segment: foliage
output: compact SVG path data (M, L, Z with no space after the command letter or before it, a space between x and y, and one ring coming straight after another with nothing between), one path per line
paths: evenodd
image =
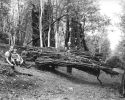
M104 32L103 35L98 33L99 34L87 35L86 37L86 41L90 51L94 56L96 54L94 53L99 53L103 54L103 58L102 56L103 60L104 60L109 57L109 56L111 52L110 47L110 43L108 39L106 34Z
M83 29L87 32L89 32L93 33L97 30L99 31L100 29L105 27L106 26L110 24L110 20L105 16L103 16L100 14L98 6L97 1L93 0L95 1L91 0L74 0L74 6L73 6L74 8L72 12L73 13L72 16L75 16L73 15L77 16L80 22L84 23L84 20L86 24L85 25L85 29Z
M96 0L50 0L46 1L42 1L45 2L43 7L44 9L42 13L43 14L42 19L43 40L44 46L48 46L48 34L47 34L51 25L50 38L51 46L55 46L54 42L56 42L60 45L57 46L61 46L65 41L67 31L68 29L69 34L69 38L67 42L71 40L73 46L74 44L74 47L83 48L86 42L86 45L90 50L91 51L95 53L98 48L99 48L100 52L104 52L105 55L108 55L109 50L108 46L109 46L108 40L107 42L106 37L102 39L103 38L100 38L106 29L107 25L109 25L110 21L106 16L102 16L99 12L98 3ZM21 5L19 1L18 3L19 11L18 10L19 17L18 15L19 18L17 26L14 27L15 29L17 44L22 45L26 44L29 40L39 39L39 24L40 4L39 0L27 0L22 2L25 4ZM9 13L7 13L5 18L6 20L4 23L5 28L5 32L4 33L10 34L11 25L13 27L9 18ZM35 19L37 19L36 23L33 19L32 10L33 10L35 6L36 10L37 14L38 13ZM101 33L97 36L89 37L88 34L94 34L96 33ZM69 24L66 25L67 21L68 18ZM57 33L57 37L57 41L55 37ZM35 43L39 42L38 40L33 42L35 42ZM52 18L50 22L50 17L52 17ZM103 40L103 42L99 41ZM6 7L9 8L9 6Z
M8 38L8 32L7 34L9 27L10 29L9 24L11 24L7 22L10 20L8 20L9 6L9 2L10 4L9 0L1 0L0 3L0 42L3 43L9 43Z
M71 31L71 37L72 35L71 39L73 43L72 47L75 43L74 39L75 40L76 38L76 43L81 43L80 46L84 47L85 43L82 45L84 39L88 33L93 34L99 32L103 34L103 31L106 30L106 26L110 24L110 20L105 16L102 16L99 12L99 8L97 7L97 3L96 1L88 0L75 0L70 3L71 8L69 9L70 13L69 12L71 23L70 21L71 25L70 23ZM77 44L78 47L79 44ZM81 25L81 29L80 27Z
M124 37L121 38L123 38L119 43L119 44L116 49L115 54L116 55L120 57L124 62L125 60L125 42Z
M122 13L121 18L120 26L122 33L121 37L121 41L119 43L119 45L118 45L115 53L122 58L123 61L125 61L125 14L123 11L123 15ZM121 1L122 7L122 9L124 12L125 7L125 2L123 0Z
M110 43L108 39L107 38L103 40L100 40L100 43L102 41L100 49L100 51L103 55L103 60L105 60L110 56L111 52L110 47Z
M106 64L112 68L124 68L124 64L125 64L122 60L122 58L121 60L119 56L112 56L111 58L107 59Z

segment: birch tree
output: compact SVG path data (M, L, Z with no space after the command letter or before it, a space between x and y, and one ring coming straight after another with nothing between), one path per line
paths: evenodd
M10 36L11 40L10 38L11 44L9 45L14 46L15 46L16 36L16 30L15 32L18 22L18 14L19 16L18 7L18 0L11 0L10 5L10 22L11 20L10 24L11 23L10 33L11 35Z
M51 0L48 0L48 10L49 8L48 13L49 19L48 17L49 22L48 20L49 24L49 28L48 35L48 47L50 47L51 40L50 36L51 36L52 25L51 24L53 19L52 15L53 17L53 10Z
M44 0L40 0L40 10L41 8L40 13L40 19L39 17L40 21L39 19L39 25L40 37L40 47L44 47L43 46L42 33L42 16L43 10Z

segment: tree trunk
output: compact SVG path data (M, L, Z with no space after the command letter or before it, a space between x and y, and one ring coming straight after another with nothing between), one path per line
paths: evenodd
M51 32L52 28L51 24L53 20L53 9L52 5L51 0L48 0L48 8L49 6L48 11L49 9L48 14L49 20L48 18L49 22L49 26L48 37L48 46L49 48L51 44L49 43L51 43L51 39L50 36L52 32L52 30Z
M58 43L59 41L58 37L59 38L58 34L59 36L59 21L57 21L56 24L55 28L56 26L55 30L56 28L55 37L55 48L58 48L58 44L60 43Z
M77 23L75 23L75 18L74 16L71 20L71 32L70 36L71 40L71 49L74 49L75 48L75 44L76 36L75 37L76 33L76 30L77 26L76 28Z
M89 50L86 43L85 38L83 36L82 42L83 46L85 50L85 51L89 51Z
M25 41L25 39L27 32L26 32L27 28L28 24L27 26L28 22L28 17L26 16L25 22L26 20L25 25L25 32L24 30L25 33L23 33L22 37L21 41L22 39L22 45L26 44L24 43Z
M17 32L16 35L17 39L16 44L19 45L21 44L21 37L20 28L21 22L20 11L20 7L19 0L18 1L18 19L19 17L18 22L18 28L16 32Z
M55 48L58 48L58 41L57 43L58 39L58 33L56 29L55 36Z
M70 26L69 13L69 7L67 7L66 14L67 12L66 19L66 27L65 40L65 46L68 50L69 49L68 44L70 36L69 27L70 29L69 25ZM72 1L68 0L67 0L67 5ZM71 41L70 40L70 42L71 42Z
M40 47L44 47L43 46L42 33L42 15L44 2L43 0L40 0L40 5L41 11L39 21L39 25L40 37Z
M65 46L68 50L68 44L70 35L69 28L69 15L67 14L66 19L66 28L65 41ZM67 8L67 13L68 13L69 12Z
M15 44L15 36L17 35L13 34L15 35L11 35L10 38L10 46L13 46L14 48Z
M0 32L3 33L3 2L1 0L0 5Z
M10 30L10 46L15 46L15 42L16 36L14 28L13 28L11 29Z
M123 75L122 75L121 88L122 92L121 90L121 94L125 97L125 70Z
M33 46L40 46L39 43L40 45L40 41L39 40L35 40L33 39L37 38L35 37L40 37L41 33L40 32L41 27L42 28L41 24L42 25L39 20L39 16L38 18L39 14L38 10L35 5L33 5L32 14L32 31L33 29L32 40L33 40L34 40L34 41L32 43ZM39 24L39 27L36 26Z
M81 32L80 29L81 31L80 26L82 24L79 23L77 27L78 27L77 33L76 36L77 39L76 42L77 49L80 49L81 45L80 42L80 36Z
M85 26L86 20L84 15L83 29L80 25L81 31L82 40L81 38L81 44L84 48L85 51L89 51L89 47L88 49L85 39Z
M49 26L48 37L48 47L50 47L50 39L51 27L51 23Z
M55 26L55 48L58 48L58 37L59 25L59 21L57 19ZM57 8L56 10L56 20L58 16L57 12ZM59 0L56 0L56 6L58 2L58 1Z

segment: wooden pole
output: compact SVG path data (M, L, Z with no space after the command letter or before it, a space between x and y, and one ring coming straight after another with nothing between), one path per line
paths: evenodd
M67 66L67 73L73 74L72 73L72 67L71 66Z

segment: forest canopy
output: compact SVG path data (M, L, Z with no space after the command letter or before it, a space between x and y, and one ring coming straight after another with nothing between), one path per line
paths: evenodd
M1 0L0 3L0 34L1 36L0 40L2 43L6 43L12 45L18 45L23 46L27 45L39 47L49 47L62 48L69 49L69 47L73 49L82 49L85 51L89 51L93 53L102 53L106 54L107 57L110 52L109 44L110 46L110 44L107 37L107 26L110 25L110 19L107 17L100 14L100 11L97 0L40 0Z

